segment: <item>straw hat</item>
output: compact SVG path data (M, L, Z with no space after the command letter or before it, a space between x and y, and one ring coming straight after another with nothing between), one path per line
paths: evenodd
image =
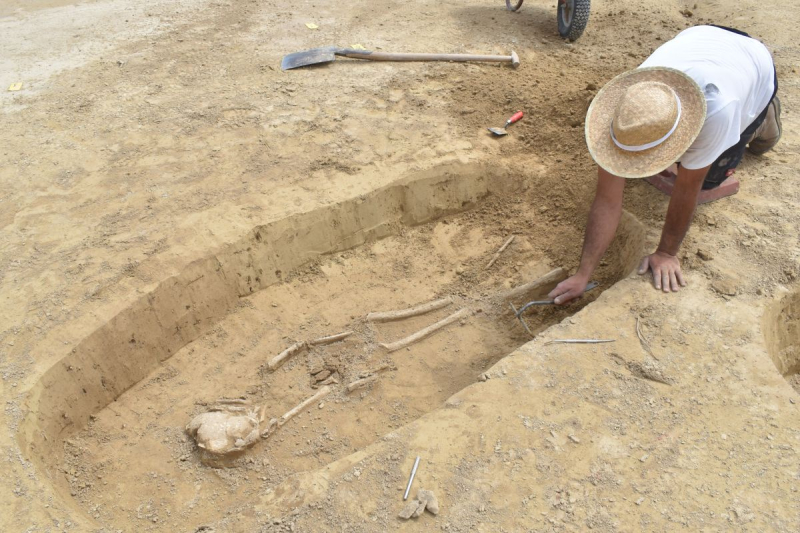
M653 175L667 168L684 154L698 135L705 121L706 105L704 94L695 81L681 71L664 67L648 67L622 73L607 83L594 98L588 110L585 125L586 140L590 154L598 165L614 175L627 178L640 178Z

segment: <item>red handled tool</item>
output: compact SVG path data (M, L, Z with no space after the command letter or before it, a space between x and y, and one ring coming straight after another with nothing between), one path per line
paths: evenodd
M524 115L522 111L518 111L507 120L503 128L488 128L488 130L497 136L504 136L508 134L506 128L523 118Z

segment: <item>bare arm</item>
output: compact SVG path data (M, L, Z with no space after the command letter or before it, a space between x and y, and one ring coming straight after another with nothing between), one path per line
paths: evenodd
M678 170L678 175L674 186L662 232L661 240L656 252L644 258L639 269L639 275L652 270L655 287L666 292L678 290L680 286L686 285L682 275L679 262L676 256L683 240L691 224L696 207L698 196L709 167L693 170L686 169L681 166Z
M598 180L596 194L589 215L585 232L585 236L580 265L577 272L582 277L588 280L598 265L603 255L613 239L621 217L624 186L625 182L624 178L617 177L598 167Z
M680 165L678 169L678 174L671 197L661 238L657 251L675 256L691 224L696 207L698 196L709 167L693 170L686 169Z
M599 264L600 260L610 244L614 236L621 217L623 194L625 183L624 178L617 177L598 167L598 178L596 194L588 217L581 260L577 273L559 284L549 295L558 304L563 304L581 295L590 277Z

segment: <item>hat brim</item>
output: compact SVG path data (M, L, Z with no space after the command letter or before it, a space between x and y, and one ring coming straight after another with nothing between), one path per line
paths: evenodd
M588 110L585 125L585 133L588 149L595 162L606 171L617 176L627 178L643 178L659 173L677 161L693 143L703 126L706 113L706 102L703 92L694 80L682 72L674 69L663 67L646 67L622 73L607 83L594 98ZM660 145L640 152L632 152L621 149L613 141L610 134L612 121L619 102L630 85L645 81L658 81L666 84L674 90L680 99L682 111L677 127L671 136Z

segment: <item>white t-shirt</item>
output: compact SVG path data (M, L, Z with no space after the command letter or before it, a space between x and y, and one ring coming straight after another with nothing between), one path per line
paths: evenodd
M697 26L685 30L656 50L640 67L660 66L673 68L682 71L696 81L705 94L707 105L707 116L699 136L681 158L681 165L688 169L699 169L711 164L726 150L738 142L743 131L754 121L767 105L774 91L774 70L773 61L767 48L757 40L722 29L710 26Z

